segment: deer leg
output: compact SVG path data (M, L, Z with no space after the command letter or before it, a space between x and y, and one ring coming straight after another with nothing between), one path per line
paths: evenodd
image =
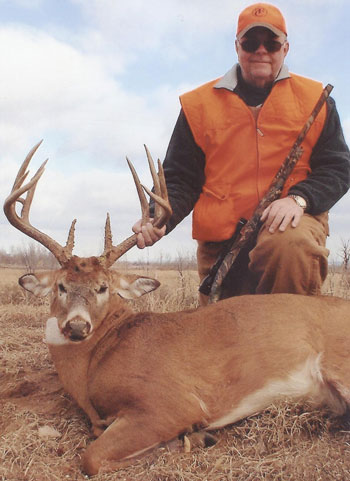
M215 436L205 431L195 431L197 432L187 433L183 436L183 448L184 452L190 452L194 449L199 448L206 448L212 446L216 444L218 440Z
M349 410L350 406L350 380L346 384L343 380L339 379L339 375L335 376L330 376L326 381L327 390L327 394L325 397L325 402L331 410L335 416L341 416L345 414Z
M163 440L161 434L154 429L150 422L153 416L127 414L118 418L94 441L87 448L83 456L83 471L90 476L103 472L108 472L113 471L131 464L136 457L160 444ZM169 435L169 439L173 436Z
M93 435L97 438L98 437L104 432L106 428L110 426L116 419L116 416L111 416L106 419L100 419L97 421L93 422L91 427Z
M323 402L330 408L334 415L341 416L350 410L350 378L348 365L344 360L344 358L333 355L331 359L326 359L321 369L324 386L324 395Z

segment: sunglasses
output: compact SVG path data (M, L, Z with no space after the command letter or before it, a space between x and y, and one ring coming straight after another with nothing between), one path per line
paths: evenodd
M253 38L248 38L244 40L241 42L239 42L242 48L245 52L252 53L256 51L260 46L262 44L269 53L275 53L279 51L284 44L285 42L281 43L276 40L270 39L269 39L262 41L256 38L252 37Z

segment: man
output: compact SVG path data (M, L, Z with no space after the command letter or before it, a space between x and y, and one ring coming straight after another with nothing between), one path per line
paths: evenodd
M289 151L322 92L322 85L318 82L290 73L284 62L289 49L286 24L282 13L273 5L258 3L245 8L239 16L235 46L239 62L224 76L181 96L182 108L170 142L164 163L164 167L173 215L167 227L160 230L153 228L151 223L142 227L140 221L132 228L138 235L139 248L151 245L171 230L193 210L193 236L198 242L197 260L200 280L206 276L226 240L232 236L240 218L249 219ZM286 183L281 198L271 203L262 214L262 225L255 244L249 254L249 264L245 274L232 291L236 294L289 292L309 295L319 294L327 272L328 251L325 246L328 233L328 211L347 191L350 183L349 150L345 142L334 100L329 98L309 131L303 144L304 152ZM206 296L202 296L201 304L208 302Z

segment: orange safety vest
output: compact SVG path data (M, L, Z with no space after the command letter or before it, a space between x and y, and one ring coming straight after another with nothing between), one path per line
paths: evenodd
M208 83L180 97L182 107L196 142L206 155L205 182L200 196L194 208L192 230L193 238L202 241L222 241L231 237L240 218L250 218L291 148L322 92L322 83L290 73L291 77L276 82L258 114L257 118L239 96L224 88L213 88L217 80ZM286 183L282 195L286 196L290 187L305 179L311 170L309 162L312 151L322 131L326 117L326 105L322 110L309 131L302 145L304 152Z

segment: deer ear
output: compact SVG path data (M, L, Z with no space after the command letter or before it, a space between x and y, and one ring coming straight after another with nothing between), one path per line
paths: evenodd
M32 274L26 274L19 278L18 282L23 288L30 292L39 297L43 297L51 292L54 279L54 276L49 272L45 273L41 273L40 275Z
M135 299L154 290L158 288L160 284L160 282L154 279L146 277L139 277L131 281L124 277L118 278L118 282L115 286L114 291L118 293L122 298L129 299Z

